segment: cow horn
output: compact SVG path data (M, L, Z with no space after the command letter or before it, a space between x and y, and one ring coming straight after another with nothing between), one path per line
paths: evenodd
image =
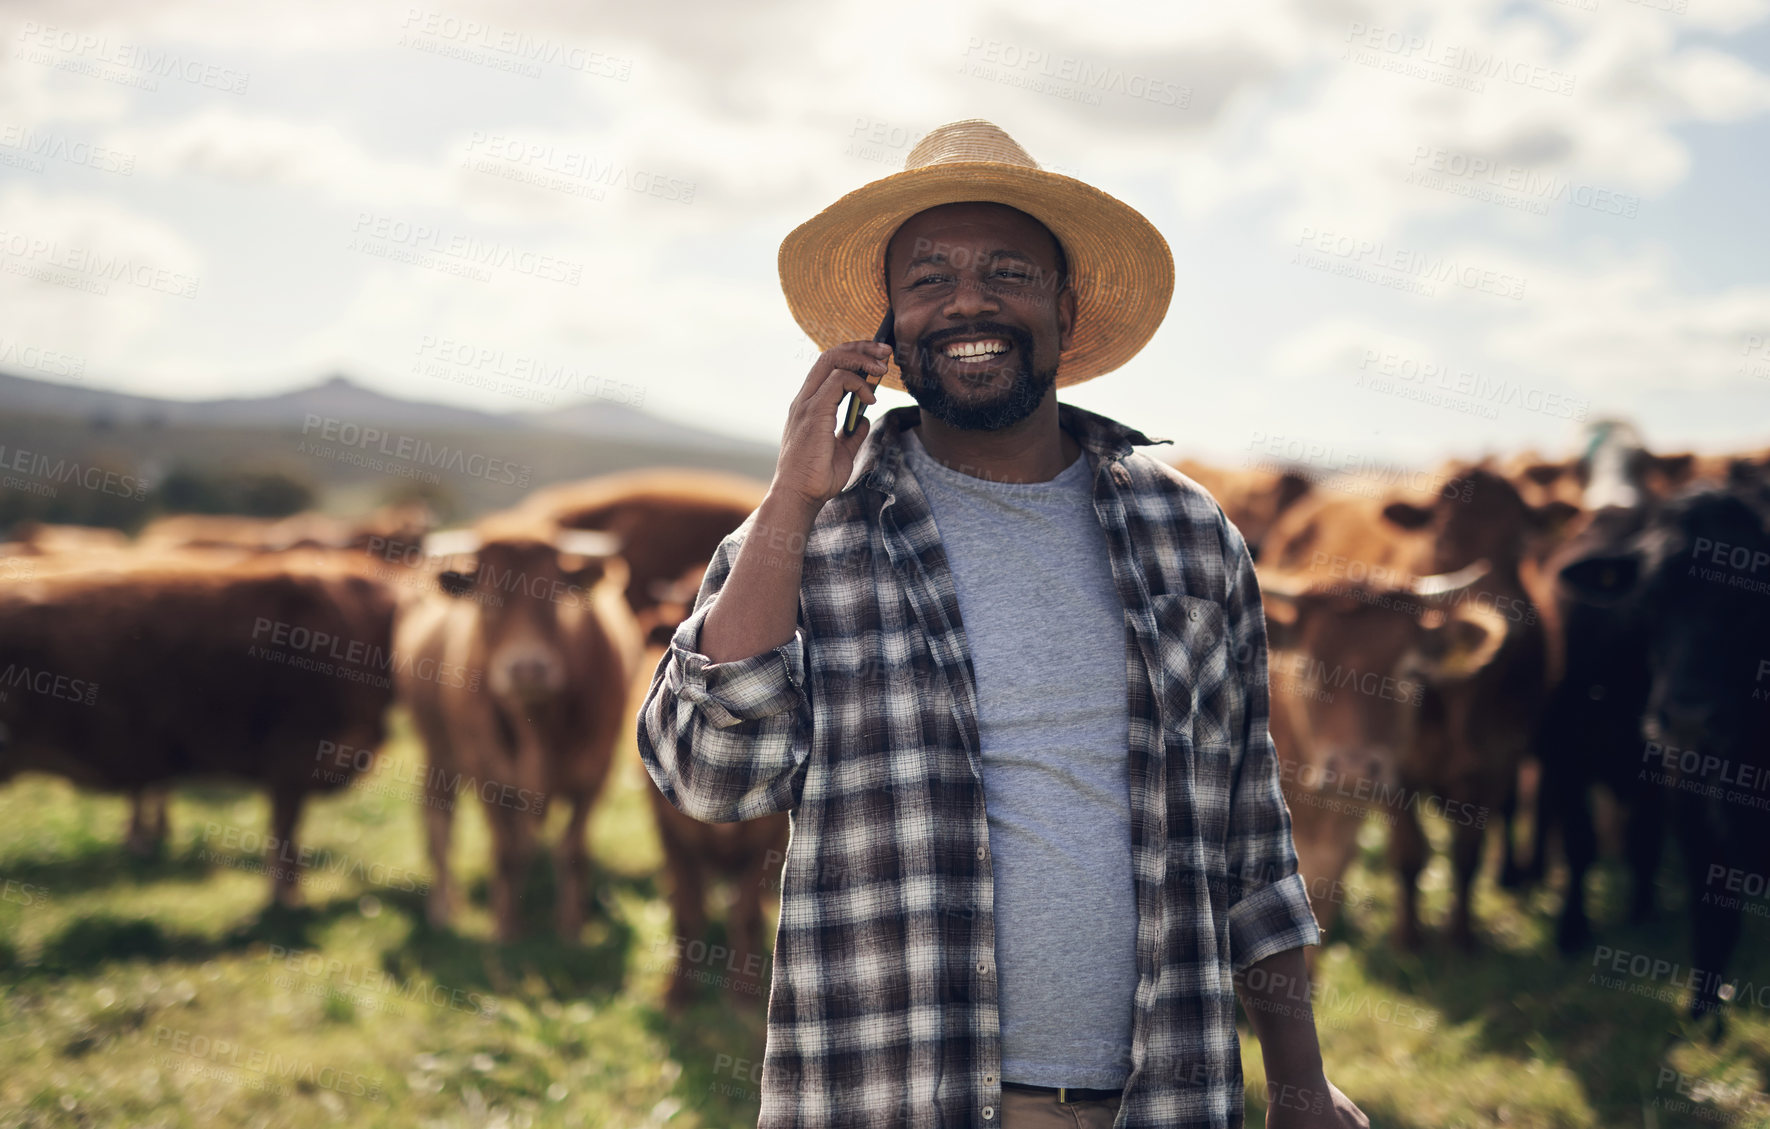
M470 529L456 529L427 534L423 539L423 547L425 555L432 558L471 554L478 551L482 543L481 537L477 531Z
M623 546L620 536L604 531L561 529L554 535L553 544L558 551L565 554L589 557L610 557L618 554Z
M692 602L698 593L698 586L692 586L679 579L673 580L662 578L655 578L647 585L647 593L650 598L661 603L682 602Z
M1484 670L1493 660L1508 637L1507 622L1503 616L1491 609L1465 605L1455 610L1437 630L1437 645L1427 661L1429 671L1435 680L1449 682L1470 678Z
M1293 600L1303 595L1313 582L1311 578L1301 574L1272 572L1259 574L1257 578L1261 595L1275 598Z
M1491 569L1490 563L1484 558L1452 573L1415 577L1407 588L1413 594L1425 599L1439 598L1459 593L1484 577Z

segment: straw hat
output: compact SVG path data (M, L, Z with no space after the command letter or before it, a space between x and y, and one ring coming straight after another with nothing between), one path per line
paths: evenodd
M904 170L852 191L789 234L780 247L779 268L784 293L795 320L823 350L846 341L870 339L890 302L884 287L886 245L899 226L916 213L942 204L976 201L997 202L1017 208L1043 222L1064 248L1077 304L1072 346L1060 355L1057 387L1079 383L1122 366L1146 344L1164 318L1172 293L1174 269L1169 247L1157 229L1134 208L1078 180L1043 170L1010 136L989 121L970 119L931 130L908 154ZM904 390L895 361L882 383Z

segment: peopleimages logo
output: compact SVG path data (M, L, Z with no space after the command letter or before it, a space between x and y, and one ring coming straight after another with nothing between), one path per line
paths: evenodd
M371 425L362 425L337 418L306 414L301 435L311 436L334 447L310 449L306 440L297 448L298 452L327 457L335 455L338 449L375 454L435 471L439 470L496 483L527 488L532 470L531 466L445 444L434 444L420 437L389 432Z
M506 270L520 275L577 286L583 273L585 263L518 248L496 240L488 240L458 232L449 232L434 226L370 212L360 212L352 228L352 240L347 249L392 258L410 259L423 266L430 257L447 261L465 271L482 271L486 268Z
M12 273L27 273L44 281L68 286L105 296L113 282L190 300L196 296L201 282L197 277L136 260L132 255L109 252L95 248L65 245L59 241L16 231L0 230L0 266Z
M1053 53L998 40L969 37L964 55L992 66L961 65L959 72L989 78L1007 85L1017 85L1088 104L1101 104L1101 93L1111 93L1168 107L1183 109L1190 107L1191 88L1118 66L1099 64L1078 56Z
M1394 279L1433 285L1447 283L1465 289L1514 300L1522 299L1528 280L1505 272L1464 262L1451 255L1390 246L1385 242L1332 231L1322 231L1304 224L1296 244L1299 250L1292 261L1312 265L1301 256L1314 255L1324 264L1337 259L1348 265L1375 272L1372 278Z
M94 492L136 500L145 500L150 485L144 479L72 460L0 445L0 472L7 472L7 480L0 484L17 489L23 489L12 478L16 475L46 483L73 484Z
M24 20L15 38L20 45L13 57L152 91L159 89L157 79L163 78L243 96L249 86L250 74L167 51L128 42L113 43L108 36Z

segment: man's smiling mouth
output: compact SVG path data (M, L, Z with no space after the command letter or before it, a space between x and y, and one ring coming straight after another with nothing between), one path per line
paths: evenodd
M1010 342L1001 338L987 338L978 340L950 342L941 350L945 358L965 364L987 364L994 358L1009 351L1012 347Z

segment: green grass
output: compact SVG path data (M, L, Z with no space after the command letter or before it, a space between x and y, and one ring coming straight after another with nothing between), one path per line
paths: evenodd
M761 1002L731 989L703 988L697 1006L675 1020L661 1006L672 967L657 840L636 753L628 742L592 823L594 912L577 946L550 936L551 884L544 863L523 899L532 938L508 948L492 943L485 887L488 836L476 804L464 803L457 817L456 863L463 904L453 930L427 928L418 881L429 880L417 806L394 789L359 788L308 805L302 844L379 868L310 878L302 910L269 911L255 852L219 843L210 825L264 831L268 804L251 790L191 786L174 795L171 843L159 859L139 862L122 851L126 804L35 775L0 790L0 1126L738 1126L755 1124L759 1102L749 1069L764 1049ZM1349 908L1322 955L1317 1015L1330 1077L1386 1129L1487 1126L1663 1129L1762 1123L1770 1074L1770 1010L1735 1006L1724 1038L1712 1044L1682 1029L1677 1005L1593 984L1592 952L1565 960L1550 940L1556 896L1541 890L1522 900L1482 882L1478 904L1483 942L1473 954L1458 953L1434 933L1420 955L1398 953L1387 943L1394 887L1382 865L1380 828L1371 823L1349 883L1375 898ZM1687 962L1685 928L1676 903L1649 927L1619 926L1625 876L1601 867L1593 905L1603 944ZM1770 984L1770 955L1751 921L1735 972L1756 984ZM1440 926L1448 910L1448 867L1441 854L1426 875L1427 926ZM1244 1028L1249 1126L1263 1124L1260 1054ZM391 757L417 759L409 728L397 725ZM1662 1069L1682 1073L1682 1086L1660 1083Z

